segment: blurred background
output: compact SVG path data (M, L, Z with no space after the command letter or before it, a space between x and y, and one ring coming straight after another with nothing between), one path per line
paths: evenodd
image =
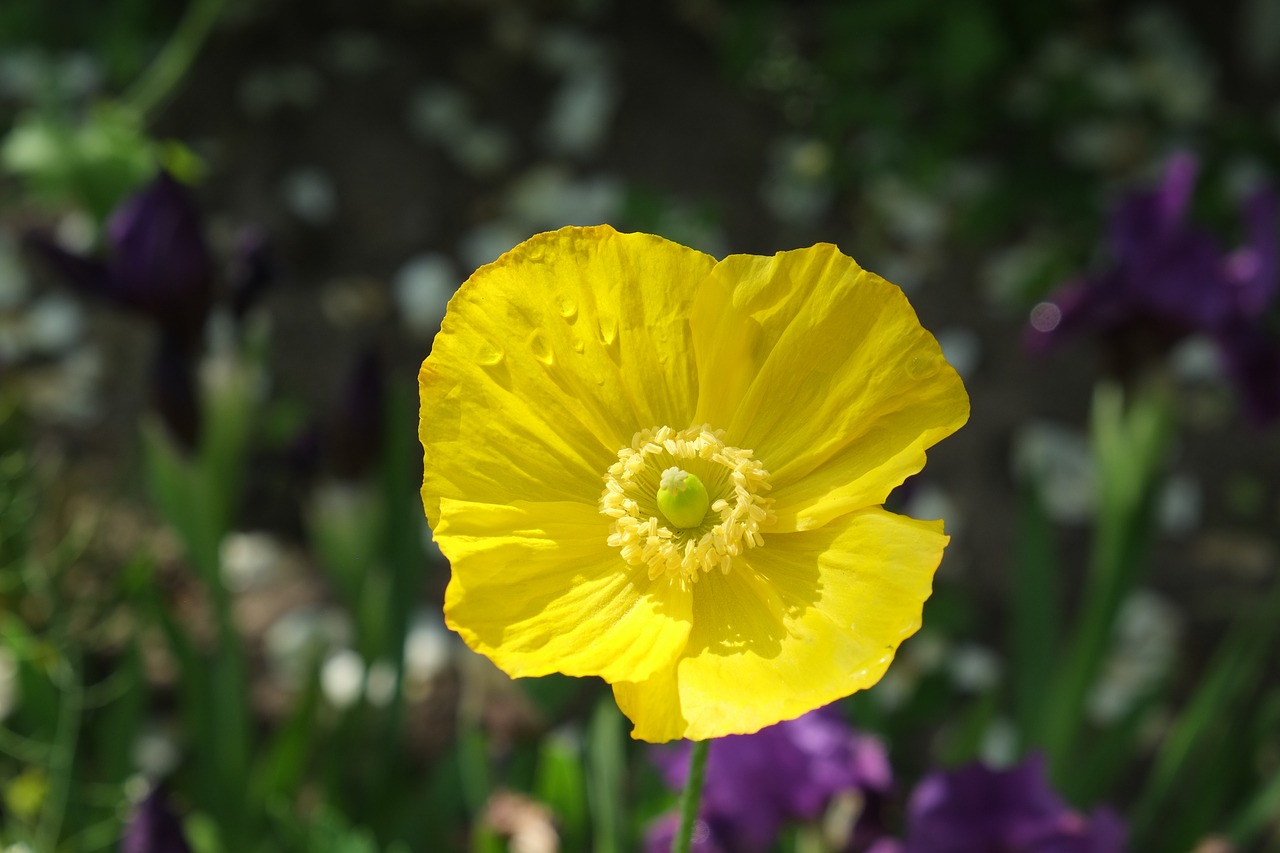
M600 222L659 234L713 254L767 254L827 240L903 288L970 388L974 416L891 501L892 509L945 521L952 538L924 624L879 686L843 708L848 721L888 743L901 801L926 768L982 759L996 767L1045 749L1058 790L1081 811L1105 800L1131 818L1131 850L1278 849L1280 691L1271 634L1280 543L1280 375L1276 220L1267 207L1280 159L1280 1L1197 4L889 0L623 3L616 0L385 0L381 2L4 0L0 16L0 844L11 850L114 850L160 779L194 850L506 850L513 820L554 829L555 849L632 849L671 798L598 683L554 678L516 685L464 649L439 616L448 570L421 518L416 375L453 291L474 270L537 231ZM813 849L793 827L778 849Z

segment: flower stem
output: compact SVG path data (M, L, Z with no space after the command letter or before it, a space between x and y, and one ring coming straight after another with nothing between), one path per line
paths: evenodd
M153 62L125 95L123 101L143 118L160 106L186 74L221 12L223 0L191 0L176 31Z
M711 740L694 741L690 762L688 778L681 802L681 822L673 847L673 853L689 853L697 821L709 748Z

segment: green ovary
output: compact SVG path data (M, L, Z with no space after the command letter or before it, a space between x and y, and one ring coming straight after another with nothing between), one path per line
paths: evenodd
M658 507L667 520L675 527L683 529L699 527L702 523L710 503L710 498L704 485L696 475L684 471L676 466L663 471L660 487L655 495Z

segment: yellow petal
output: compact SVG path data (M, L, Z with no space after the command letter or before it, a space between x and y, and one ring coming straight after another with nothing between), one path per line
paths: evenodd
M778 531L807 530L851 510L880 504L894 487L924 466L926 448L957 429L968 419L969 405L963 384L898 288L862 268L833 246L825 244L772 256L730 256L715 267L694 308L692 330L699 361L700 393L696 419L722 426L739 446L750 448L771 473Z
M716 262L711 257L651 235L618 233L607 226L571 228L535 236L475 273L455 295L419 377L422 402L420 428L426 466L422 496L428 519L435 525L441 496L500 504L514 499L596 500L604 472L637 430L665 424L690 424L696 398L696 377L687 322L696 288Z
M689 631L691 596L664 578L650 582L644 569L628 565L606 544L607 520L593 505L569 502L482 504L445 498L440 501L440 518L434 536L454 571L445 596L446 622L472 647L513 677L543 675L554 671L576 676L599 675L607 680L644 679L660 668L670 666L686 642Z
M646 681L615 683L614 690L619 706L634 722L633 737L658 742L679 738L702 739L749 732L802 714L878 682L901 642L919 628L922 608L947 541L938 522L919 521L872 508L840 516L816 530L773 536L726 575L707 574L694 586L693 629L677 665L660 670Z

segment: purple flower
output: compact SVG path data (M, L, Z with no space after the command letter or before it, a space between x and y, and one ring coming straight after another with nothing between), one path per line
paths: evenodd
M86 293L153 317L170 336L191 340L199 339L212 301L214 268L204 236L200 214L184 186L163 171L151 184L125 201L111 216L105 228L106 246L105 258L87 257L69 252L44 236L28 238L30 249L70 285Z
M901 853L1122 853L1126 832L1116 815L1103 808L1087 818L1070 809L1048 785L1043 757L1035 756L1012 768L997 771L976 763L957 770L935 773L925 778L913 792L908 806L907 829Z
M120 853L190 853L180 822L170 808L163 788L156 785L138 805L126 829L120 845Z
M851 731L835 711L827 708L766 728L755 734L724 737L715 741L710 748L702 801L702 817L708 829L707 849L754 850L766 848L787 822L811 820L820 816L834 796L853 791L864 798L864 805L876 806L892 785L892 774L885 751L877 739ZM687 778L690 744L654 751L654 759L665 782L674 789L682 789ZM868 827L875 823L874 809L862 809Z
M1280 417L1280 338L1265 326L1264 314L1273 309L1280 283L1280 236L1277 232L1277 196L1269 189L1259 190L1246 200L1243 211L1248 243L1228 255L1210 234L1187 221L1186 214L1198 167L1194 156L1182 152L1171 159L1160 185L1124 196L1112 215L1109 231L1110 264L1101 270L1067 284L1033 314L1027 342L1033 350L1043 350L1068 337L1088 332L1103 339L1122 376L1165 353L1170 346L1189 334L1204 333L1216 341L1228 373L1240 389L1247 415L1260 424Z

